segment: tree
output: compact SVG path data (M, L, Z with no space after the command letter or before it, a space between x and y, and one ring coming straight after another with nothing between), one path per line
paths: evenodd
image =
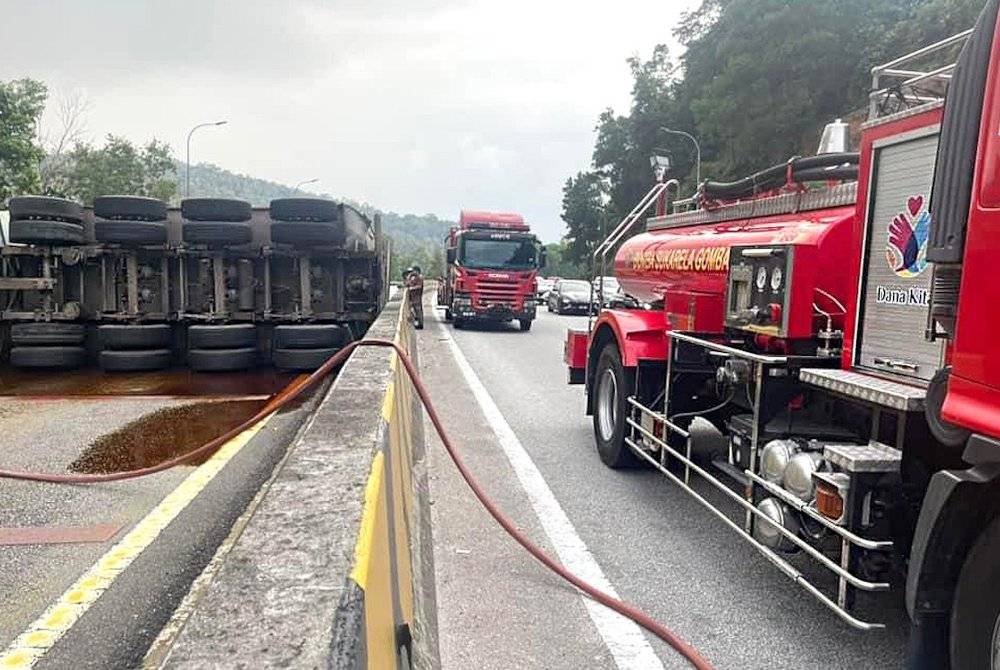
M568 179L563 187L562 213L561 217L567 223L567 232L565 238L565 258L570 262L585 268L590 266L591 257L598 244L603 240L608 228L608 215L603 205L604 192L601 175L594 172L579 172L576 176Z
M39 163L43 156L43 151L36 141L38 123L44 108L47 92L45 85L33 79L21 79L8 82L0 82L0 203L5 202L10 196L28 193L37 193L40 187Z
M547 259L546 266L540 273L546 277L553 277L577 279L586 278L588 273L582 270L580 266L568 258L568 245L566 241L552 243L546 244L545 247Z
M54 114L56 123L55 129L40 134L40 142L45 155L40 164L41 192L50 195L65 195L67 188L65 181L68 170L68 153L71 148L84 142L86 131L86 114L90 106L89 102L81 92L75 91L58 98Z
M66 195L91 205L96 196L113 194L146 196L169 200L177 190L172 159L169 146L154 140L141 147L137 147L124 138L108 135L104 146L99 149L85 144L77 144L67 156L65 173L63 177Z

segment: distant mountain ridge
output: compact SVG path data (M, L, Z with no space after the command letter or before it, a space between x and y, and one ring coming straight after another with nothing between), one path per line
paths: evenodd
M443 262L443 241L454 222L442 219L432 214L403 214L382 210L368 203L360 203L352 199L324 194L318 195L301 191L280 183L233 172L212 164L200 163L191 166L190 180L191 186L190 191L193 197L237 198L248 201L254 206L267 206L271 199L294 196L307 197L311 196L327 198L350 204L369 215L381 213L384 232L392 239L394 269L415 263L420 265L428 275L438 272ZM186 181L186 171L183 163L174 161L179 193L183 193Z

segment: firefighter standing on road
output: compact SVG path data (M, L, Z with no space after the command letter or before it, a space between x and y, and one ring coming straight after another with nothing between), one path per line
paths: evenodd
M423 329L423 316L422 297L424 285L424 280L420 266L413 266L404 273L404 281L408 294L411 310L411 314L417 329Z

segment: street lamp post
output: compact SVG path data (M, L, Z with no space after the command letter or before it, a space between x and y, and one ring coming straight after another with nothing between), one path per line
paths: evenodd
M315 183L319 181L318 177L313 179L303 180L296 184L293 192L298 192L302 186Z
M660 130L667 133L686 137L694 144L696 151L696 180L697 186L701 184L700 174L701 160L700 146L696 138L687 132L661 127Z
M194 126L189 132L187 136L186 149L186 174L185 197L190 197L190 170L191 164L190 157L191 137L196 130L203 127L212 126L220 126L226 124L226 120L202 123Z

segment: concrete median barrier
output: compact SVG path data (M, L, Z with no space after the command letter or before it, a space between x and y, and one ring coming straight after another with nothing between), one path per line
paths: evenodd
M146 667L185 667L438 668L434 576L422 416L417 396L394 352L380 348L361 348L351 356L269 482L255 500L150 651ZM405 298L390 300L368 335L395 339L415 358L416 350Z

